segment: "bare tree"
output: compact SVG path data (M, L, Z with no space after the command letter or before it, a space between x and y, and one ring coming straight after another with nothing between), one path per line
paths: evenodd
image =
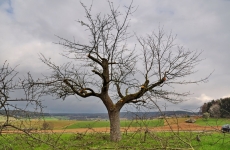
M5 62L0 68L0 119L1 117L0 126L0 133L1 137L7 136L7 134L1 134L4 133L20 133L18 135L19 139L14 138L17 140L22 141L26 139L31 139L27 143L30 148L30 143L36 142L41 144L42 143L46 144L50 146L55 147L55 145L51 143L44 140L44 137L40 136L35 129L35 124L31 120L36 118L38 120L43 121L43 115L42 111L43 107L41 104L40 97L42 95L40 88L36 89L36 87L32 87L28 88L27 83L17 77L18 73L15 69L10 67L6 60ZM0 147L6 149L11 149L11 146L16 146L18 141L10 142L13 139L9 139L10 145L7 145L7 143L2 144ZM5 138L6 142L8 142L7 140L8 138ZM39 133L43 133L40 130ZM35 123L39 123L38 121Z
M40 90L37 94L35 87L28 88L26 87L25 86L23 81L18 82L15 78L17 76L18 72L15 71L15 68L11 68L7 62L6 60L3 65L0 69L0 114L4 119L5 117L4 122L0 124L0 134L5 128L10 127L24 132L24 130L26 127L22 124L14 123L16 122L21 118L25 119L26 118L34 117L35 116L39 117L39 116L42 111L42 107L41 103L39 99L41 95ZM18 94L22 96L16 96ZM19 104L22 103L21 105Z
M46 76L42 79L34 80L31 75L28 79L30 86L36 86L41 88L48 95L55 95L59 98L65 98L71 95L84 98L93 97L99 98L103 103L108 111L110 122L110 135L111 141L118 141L121 139L119 115L121 108L127 104L142 105L149 106L148 99L145 99L145 94L149 93L156 98L161 98L174 103L178 103L182 101L182 97L189 95L189 92L183 93L179 93L169 88L176 84L187 84L205 81L207 78L194 81L186 81L185 77L195 73L194 68L200 61L199 57L201 53L188 50L174 44L175 37L172 34L166 35L161 27L158 32L153 32L145 38L136 36L140 46L134 47L132 49L128 48L128 40L131 36L128 31L130 17L134 9L131 3L127 8L125 13L121 14L118 9L114 7L112 3L108 1L110 13L103 15L100 13L94 16L91 12L92 6L88 8L81 2L86 14L86 20L78 22L86 28L86 32L90 35L88 43L85 44L59 37L60 41L59 44L66 48L62 55L70 60L70 62L59 66L54 63L41 54L41 61L47 65L52 71L51 75Z

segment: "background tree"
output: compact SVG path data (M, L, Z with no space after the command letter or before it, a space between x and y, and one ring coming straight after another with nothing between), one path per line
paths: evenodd
M156 99L163 99L174 103L178 103L182 101L184 96L189 95L189 92L181 93L174 91L174 88L170 89L173 85L180 84L198 83L206 80L207 78L194 81L186 81L184 78L194 73L194 68L200 61L199 57L200 53L188 50L186 50L181 46L174 44L175 37L170 34L166 35L163 29L159 27L159 31L150 33L145 37L137 37L138 46L132 48L127 44L128 40L131 36L128 32L130 17L134 9L131 4L127 7L126 11L123 15L118 9L113 6L112 2L108 2L110 10L110 13L104 15L100 13L94 16L91 12L92 6L88 8L82 3L86 16L85 20L79 21L82 26L86 28L86 33L90 35L88 42L80 43L74 40L72 41L58 36L60 40L59 44L65 47L66 51L62 55L70 60L70 62L59 66L54 63L41 54L41 59L46 65L52 69L52 73L46 76L42 79L35 80L30 76L28 79L30 86L36 86L41 88L48 95L53 95L64 99L72 94L83 98L94 97L99 98L103 103L108 111L110 122L110 137L112 141L118 141L121 139L119 113L122 107L127 104L141 105L149 107L151 104L145 97L146 94L150 94Z
M221 117L229 118L230 116L230 97L227 97L219 100L221 101L220 104Z
M205 103L201 106L201 110L202 114L208 112L208 105L209 104Z
M210 112L211 113L211 117L225 117L223 118L229 117L230 111L230 98L228 97L224 98L222 98L215 100L209 101L211 102L204 103L202 107L201 106L202 112L202 113L206 112Z
M214 104L209 108L209 112L211 117L218 117L216 118L220 117L220 106L217 102L216 104Z

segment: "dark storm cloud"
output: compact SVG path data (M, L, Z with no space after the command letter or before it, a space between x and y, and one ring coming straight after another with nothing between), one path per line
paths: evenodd
M197 67L198 73L189 79L199 79L206 76L214 70L215 70L210 78L208 83L196 85L184 86L178 86L176 91L191 91L192 94L189 100L177 105L168 103L168 110L187 109L194 109L198 107L208 100L230 96L230 71L229 67L230 61L229 57L230 55L230 29L230 16L229 9L230 1L219 0L217 1L212 0L208 1L202 0L201 1L187 0L182 1L178 0L173 1L167 0L147 0L139 1L135 0L133 5L139 7L132 16L129 32L144 36L154 30L157 31L159 26L164 26L164 30L168 33L173 32L177 37L176 43L185 47L185 49L203 51L201 58L205 58ZM79 1L71 0L61 1L63 0L31 0L18 0L16 1L0 1L0 65L6 60L13 66L20 64L17 69L22 75L29 71L37 77L42 73L47 73L50 71L38 58L38 54L42 53L53 61L61 65L65 60L59 55L64 48L52 42L58 42L56 35L69 39L76 39L82 42L87 42L88 36L81 25L76 22L79 20L84 20L84 11ZM46 111L55 112L105 112L103 105L99 100L91 99L84 99L78 100L73 97L69 97L66 101L58 100L54 102L53 100L47 100L43 103L47 106ZM93 14L97 13L101 11L105 12L109 12L107 1L103 0L93 1ZM116 1L112 1L115 6L120 6L121 11L125 10L123 6L131 1ZM130 45L137 43L133 37L130 41ZM88 7L92 1L83 1Z

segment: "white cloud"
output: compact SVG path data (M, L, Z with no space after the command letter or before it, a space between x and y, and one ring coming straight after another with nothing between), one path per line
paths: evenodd
M226 98L230 97L230 94L226 95L225 95L221 98Z
M198 97L195 98L198 100L202 100L200 101L206 102L212 100L213 100L213 98L209 96L206 95L206 94L202 94Z

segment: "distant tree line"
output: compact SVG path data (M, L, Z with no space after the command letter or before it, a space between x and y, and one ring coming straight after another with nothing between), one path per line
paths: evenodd
M210 117L214 117L229 118L230 116L230 97L226 97L228 98L222 98L205 103L201 106L201 110L202 114L207 113L207 112L210 113Z

